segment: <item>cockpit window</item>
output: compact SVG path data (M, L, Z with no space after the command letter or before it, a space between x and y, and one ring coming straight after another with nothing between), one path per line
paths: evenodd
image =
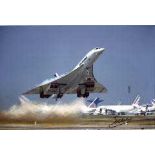
M95 49L99 49L97 46Z
M86 56L82 61L81 63L83 63L87 58Z
M81 62L80 65L87 59L87 55Z

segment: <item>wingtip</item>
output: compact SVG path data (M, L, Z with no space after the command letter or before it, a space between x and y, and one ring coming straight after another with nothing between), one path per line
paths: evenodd
M28 91L21 94L22 95L26 95L30 93Z
M27 95L27 93L25 92L20 95Z

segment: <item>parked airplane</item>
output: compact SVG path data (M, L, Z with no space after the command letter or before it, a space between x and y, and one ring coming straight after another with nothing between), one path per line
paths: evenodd
M155 114L155 100L154 98L151 102L151 104L147 104L145 107L145 115L150 115Z
M88 97L89 95L89 93L101 93L101 92L105 93L107 90L104 86L99 83L98 83L93 74L93 65L94 63L97 59L103 52L106 49L102 48L95 48L88 52L88 53L77 65L72 71L66 74L60 75L60 76L56 73L53 78L48 79L44 81L40 84L34 88L22 94L40 94L40 98L47 98L51 96L57 99L62 97L64 93L65 94L77 94L77 97Z
M155 100L154 98L151 102L151 104L148 104L139 106L139 108L135 110L135 114L138 115L145 115L150 114L155 112Z
M147 112L155 112L155 100L154 98L151 102L151 106L147 106L146 109Z
M88 108L91 107L97 107L99 103L103 102L104 100L99 98L99 97L94 98L96 99L90 99L86 101L90 103L90 106L89 104Z
M84 108L83 112L84 114L88 114L91 115L92 114L96 111L97 105L101 102L105 101L101 99L97 97L98 98L96 98L93 100L86 100L91 103L89 105L85 110Z
M119 115L131 113L129 112L139 107L139 102L140 98L139 94L135 99L131 105L106 105L97 107L94 113L94 115L102 114L105 115L117 115L115 114Z

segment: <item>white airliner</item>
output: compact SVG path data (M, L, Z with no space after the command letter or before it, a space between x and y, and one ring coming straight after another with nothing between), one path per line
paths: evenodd
M153 113L155 113L155 100L154 98L151 102L151 104L148 104L139 106L139 108L135 110L135 114L139 115L143 115L141 114L146 115Z
M60 75L60 76L56 73L54 78L51 78L44 81L40 84L38 85L34 88L22 94L40 94L40 98L47 98L51 96L54 98L60 98L64 95L62 94L77 94L77 97L88 97L89 95L89 93L99 93L103 92L104 94L107 90L106 87L105 87L99 83L98 83L93 74L93 65L94 63L97 59L103 52L106 49L102 48L95 48L88 52L88 53L77 65L72 71L66 74Z
M94 113L96 110L97 106L99 103L105 101L97 97L93 100L88 100L86 101L90 102L89 106L85 108L84 108L82 112L84 113L82 114L86 114L90 115L94 114Z
M148 104L146 107L146 111L149 112L155 112L155 100L154 98L151 102L151 103L150 107Z
M94 113L94 115L102 114L105 115L116 115L121 114L119 115L124 114L128 114L135 109L136 109L140 106L139 105L140 96L138 95L135 99L131 105L106 105L97 107Z

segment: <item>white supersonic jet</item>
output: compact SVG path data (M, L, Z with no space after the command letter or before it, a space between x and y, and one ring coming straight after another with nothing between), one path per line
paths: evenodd
M51 78L44 81L40 84L38 85L34 88L22 94L39 94L40 96L40 98L47 98L51 96L57 99L62 97L64 93L65 94L77 94L77 97L88 97L89 95L89 93L99 93L103 92L103 93L107 92L107 91L106 87L105 87L99 83L98 83L93 74L93 65L94 63L97 59L103 52L106 49L102 48L95 48L90 51L87 54L77 65L73 70L66 74L60 75L60 76L56 73L54 74L54 78Z

